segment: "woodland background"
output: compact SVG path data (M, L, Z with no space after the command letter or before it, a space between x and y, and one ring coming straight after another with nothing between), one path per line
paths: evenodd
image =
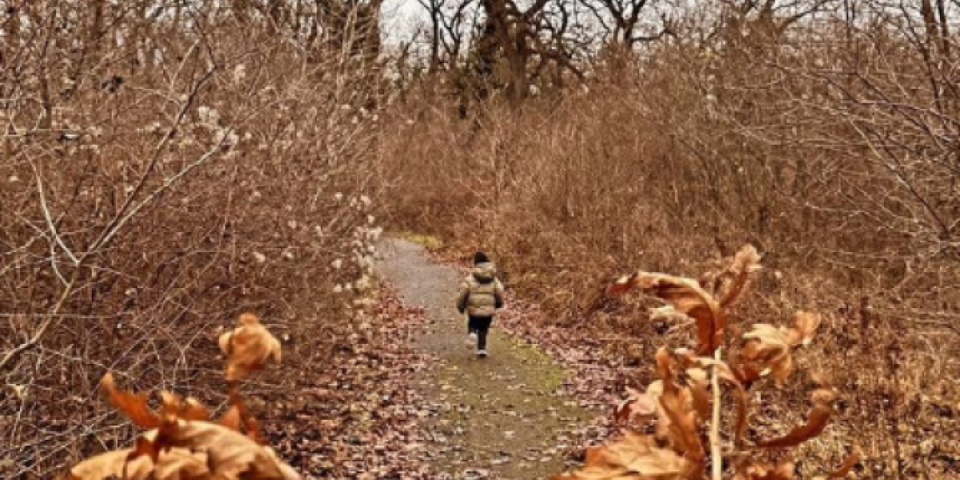
M214 332L250 308L261 314L304 364L319 365L346 354L374 303L373 256L382 227L437 236L454 255L487 248L497 257L511 290L543 307L544 322L603 338L604 353L625 363L648 361L665 325L646 318L645 303L608 298L601 292L609 279L637 268L695 276L748 241L759 248L765 268L739 315L750 319L785 318L798 308L819 310L828 320L810 356L845 394L834 435L839 443L856 439L872 459L875 478L941 478L960 467L960 395L956 386L960 364L960 122L959 3L952 0L715 0L419 0L425 23L397 45L385 47L381 21L391 10L379 1L307 0L6 0L0 13L0 119L3 128L0 189L0 472L9 477L46 478L63 466L132 434L97 401L97 382L108 368L126 382L168 388L220 402L217 359L196 352L215 349ZM776 393L801 405L801 394ZM257 391L281 389L264 382Z

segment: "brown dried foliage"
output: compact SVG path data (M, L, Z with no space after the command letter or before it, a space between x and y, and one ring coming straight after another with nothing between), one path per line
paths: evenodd
M662 478L694 480L704 478L708 455L713 463L723 462L722 457L709 452L722 452L720 436L708 435L709 428L719 435L721 427L712 420L713 409L722 409L723 392L714 389L708 378L713 375L715 385L728 384L737 402L730 429L735 451L723 452L736 458L746 455L752 460L735 462L735 480L794 480L794 463L785 460L764 461L764 451L795 447L822 434L833 414L837 392L817 375L813 376L820 386L811 393L812 408L805 421L780 437L754 440L747 446L745 439L749 420L750 398L747 389L769 371L781 386L787 381L794 364L790 348L810 343L821 320L819 315L808 312L798 312L792 326L778 328L764 324L756 324L745 334L733 366L717 358L702 357L687 349L669 350L660 347L655 357L658 380L650 384L645 392L628 389L629 397L615 412L615 420L630 426L655 418L655 434L647 436L628 431L623 438L589 450L583 470L554 479L645 479ZM615 282L609 290L621 294L634 286L670 302L678 311L696 317L698 332L706 331L702 324L725 316L718 303L694 281L665 275L640 272ZM759 257L753 247L747 246L734 256L725 272L734 272L722 297L728 306L747 290L750 273L760 270ZM698 335L698 352L712 353L723 344L723 338ZM860 459L852 456L843 466L829 475L845 475ZM719 279L723 275L708 275Z
M292 468L278 459L272 449L258 443L258 428L247 412L234 386L231 387L231 406L219 421L211 421L209 410L193 398L186 399L169 392L162 392L159 412L150 408L147 394L139 394L117 389L112 373L108 372L101 381L102 387L112 405L135 425L148 430L136 438L133 447L104 453L83 461L71 469L69 479L74 480L106 480L112 478L131 480L293 480L302 478ZM227 365L241 365L245 376L250 370L261 369L269 356L280 356L280 345L252 314L243 314L240 328L250 328L233 347L225 350ZM240 433L242 423L247 426L247 435ZM263 342L260 348L254 348L253 343ZM251 357L251 351L263 353ZM228 368L226 375L237 372ZM227 379L232 384L238 379Z
M271 359L277 363L281 362L281 355L280 342L261 325L258 318L250 313L243 313L239 319L239 326L230 331L221 334L218 341L221 351L228 358L225 375L228 382L233 382L246 378L252 371L262 369L266 361Z
M697 353L701 355L709 355L722 345L726 323L726 318L723 308L732 305L748 286L751 274L760 269L760 257L753 245L747 245L737 253L728 269L724 273L732 277L726 289L722 292L719 300L705 290L697 280L656 273L639 272L627 277L623 277L608 288L608 294L622 294L636 288L670 303L675 310L695 319L697 327Z
M696 320L698 344L698 353L707 354L719 347L726 321L721 311L719 303L709 294L700 287L696 280L660 274L644 272L639 272L630 276L621 279L608 289L608 294L618 294L637 288L671 303L676 310Z

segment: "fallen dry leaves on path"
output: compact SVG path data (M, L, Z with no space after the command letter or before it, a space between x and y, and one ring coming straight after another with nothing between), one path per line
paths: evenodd
M376 304L366 313L358 314L357 320L346 327L351 330L337 333L348 340L339 346L330 357L319 358L307 345L285 351L284 363L289 373L276 380L280 384L264 395L264 405L254 405L268 410L263 419L264 436L280 455L307 478L366 480L381 479L433 479L424 452L427 444L421 426L427 402L419 396L410 382L415 372L427 368L429 360L412 349L409 344L422 326L425 316L419 308L405 308L392 289L384 287ZM318 323L302 337L327 334L323 323Z

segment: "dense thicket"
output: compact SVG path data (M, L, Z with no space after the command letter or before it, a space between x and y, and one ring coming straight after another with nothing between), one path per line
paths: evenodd
M58 1L4 1L0 21L0 115L3 131L0 170L0 474L5 478L51 478L66 462L115 445L127 435L98 399L97 384L106 370L113 370L123 383L144 388L164 388L221 402L214 327L227 325L240 310L254 310L293 346L292 353L315 363L334 354L362 291L370 286L371 245L377 235L373 187L376 116L371 112L380 97L378 70L371 65L380 43L364 9L344 2L338 11L316 5L268 9L256 2Z

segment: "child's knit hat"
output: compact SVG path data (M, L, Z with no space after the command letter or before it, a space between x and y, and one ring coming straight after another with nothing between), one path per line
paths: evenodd
M475 253L474 258L474 265L478 265L482 263L489 263L490 261L486 254L483 252L479 251Z

